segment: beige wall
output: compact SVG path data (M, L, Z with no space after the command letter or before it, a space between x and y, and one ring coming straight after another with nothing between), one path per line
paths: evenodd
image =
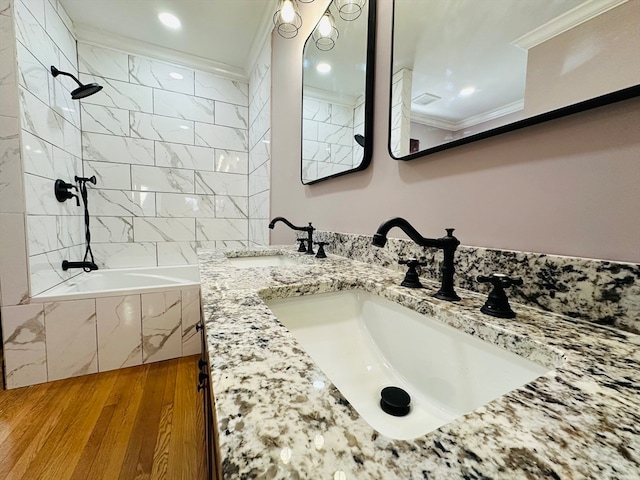
M391 1L381 0L378 4L378 40L376 73L374 154L371 166L367 170L310 186L300 184L300 140L293 132L300 132L301 78L302 46L311 26L326 6L326 1L301 5L305 28L293 41L275 37L273 58L272 119L272 169L271 216L283 215L298 225L311 220L318 229L357 233L372 234L380 223L390 216L404 216L425 236L441 236L445 227L455 227L462 244L634 262L640 261L640 99L634 99L474 143L408 162L395 161L387 154L391 20ZM271 235L271 244L293 243L294 233L279 224ZM391 236L402 236L398 229L391 231Z

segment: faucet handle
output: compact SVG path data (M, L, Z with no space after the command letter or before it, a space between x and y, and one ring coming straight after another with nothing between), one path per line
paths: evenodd
M425 257L421 257L420 260L419 260L415 258L405 259L399 259L398 264L402 265L406 265L410 268L415 268L419 266L425 266L428 264Z
M299 238L295 239L300 243L299 247L297 251L300 252L306 253L307 251L306 247L305 246L305 242L308 240L305 238Z
M316 256L316 258L327 258L327 256L324 250L324 246L328 244L328 242L320 241L318 242L314 242L315 245L318 245L318 250Z
M523 281L520 277L514 278L501 274L491 274L487 276L481 275L477 276L477 281L481 283L489 283L493 285L493 289L489 294L488 299L482 307L480 312L493 316L501 318L514 318L516 315L509 305L508 299L504 289L516 285L523 285Z
M398 263L401 265L408 265L408 270L403 281L402 280L401 286L412 288L424 288L420 281L418 273L416 269L418 266L422 266L427 265L427 261L421 261L412 257L411 259L399 259ZM420 260L426 260L423 256Z

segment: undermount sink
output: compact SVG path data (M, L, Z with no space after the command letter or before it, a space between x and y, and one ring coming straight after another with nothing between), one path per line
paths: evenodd
M294 259L286 255L274 254L268 255L243 256L239 257L227 257L228 261L235 267L240 268L264 267L277 266L287 266L296 265L299 263Z
M407 440L423 435L545 374L550 369L383 298L361 290L347 290L336 292L267 300L266 304L276 316L291 332L306 351L366 422L383 435L395 439ZM401 387L411 396L410 414L402 417L391 416L380 409L380 391L387 386Z

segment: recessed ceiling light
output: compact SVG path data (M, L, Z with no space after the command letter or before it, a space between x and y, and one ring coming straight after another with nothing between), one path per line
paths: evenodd
M158 14L159 20L166 26L173 29L178 29L181 27L181 23L179 19L174 15L170 13L166 12L162 12Z
M326 63L319 63L316 67L317 71L320 73L325 74L331 71L331 65L330 65Z
M468 96L472 94L476 91L475 87L466 87L461 90L460 93L461 96Z
M179 80L183 79L184 78L182 74L176 72L172 72L168 74L170 75L169 76L174 79Z

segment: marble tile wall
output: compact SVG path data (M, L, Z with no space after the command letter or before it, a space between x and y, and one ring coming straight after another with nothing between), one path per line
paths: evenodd
M24 195L13 195L21 200L26 214L26 243L28 247L28 264L31 295L35 295L77 274L77 271L63 272L60 266L63 259L80 260L83 254L83 233L82 210L73 200L59 204L53 193L54 181L59 178L72 183L75 175L82 175L80 120L79 103L70 99L70 92L76 85L66 77L54 78L50 73L51 65L77 76L77 60L76 43L69 19L61 5L47 0L14 0L14 19L18 93L14 96L19 108L20 132L21 140L19 152L22 162L15 162L16 170L20 167L22 180L15 183L15 189L24 188Z
M302 179L306 182L351 169L363 159L363 149L356 142L353 136L357 133L364 135L364 98L360 96L353 106L347 106L310 97L303 97Z
M265 42L254 68L250 75L249 88L249 139L250 143L249 156L249 196L248 200L249 222L249 246L264 245L269 244L269 233L268 226L270 210L270 112L271 68L271 42ZM231 247L236 246L229 242L225 242Z
M488 294L490 289L487 284L477 283L476 276L499 273L522 278L524 283L521 287L513 286L507 290L508 297L512 301L575 318L640 334L640 265L636 264L542 254L462 246L456 250L454 282L457 287ZM398 265L398 258L426 258L427 266L422 268L420 276L440 282L441 276L442 251L434 249L423 249L410 240L391 238L383 249L371 245L372 235L362 235L327 232L317 232L318 240L329 242L326 251L358 260L406 272L406 267ZM439 235L434 231L434 239Z
M1 310L5 369L5 384L7 388L14 388L92 373L113 370L183 356L198 354L201 348L200 336L195 327L200 320L200 292L198 287L157 293L148 293L12 306L3 306Z
M80 79L84 82L96 82L104 86L103 91L82 100L82 154L85 176L96 175L98 185L90 191L94 253L98 267L107 268L195 264L197 247L246 246L249 238L250 194L249 166L250 136L249 122L251 114L249 84L209 73L80 42L78 48Z
M407 69L401 69L393 75L392 80L391 105L390 146L390 150L395 157L401 157L409 154L410 140L410 115L412 75L412 71Z

